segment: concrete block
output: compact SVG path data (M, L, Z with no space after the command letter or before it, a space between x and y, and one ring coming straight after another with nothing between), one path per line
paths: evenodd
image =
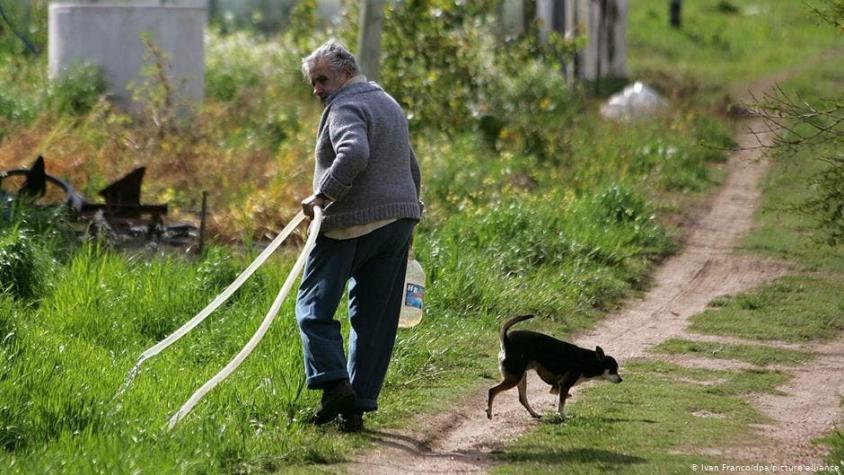
M134 107L131 102L132 94L127 87L131 82L139 86L144 80L142 69L150 62L145 60L145 47L141 39L142 34L148 34L155 45L163 51L168 64L167 77L175 92L176 104L196 106L204 99L204 31L207 20L206 8L200 6L115 4L54 3L49 6L49 74L51 78L57 77L69 67L82 62L88 62L101 67L116 102L131 111Z

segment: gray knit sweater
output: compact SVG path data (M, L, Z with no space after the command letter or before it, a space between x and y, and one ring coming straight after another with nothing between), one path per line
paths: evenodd
M375 83L363 81L347 84L328 98L320 121L315 148L316 161L313 183L314 193L322 193L335 202L327 209L322 227L325 231L389 219L411 218L417 220L421 219L421 207L419 202L420 174L417 161L410 144L407 121L401 108L395 100Z

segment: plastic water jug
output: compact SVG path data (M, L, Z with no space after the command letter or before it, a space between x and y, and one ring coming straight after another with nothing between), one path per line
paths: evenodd
M400 314L399 327L405 328L415 326L421 321L423 314L423 304L425 288L425 274L420 264L415 258L412 248L408 256L407 268L404 286L404 292L401 310Z

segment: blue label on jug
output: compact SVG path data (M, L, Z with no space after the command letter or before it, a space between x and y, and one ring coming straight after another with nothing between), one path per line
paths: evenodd
M405 305L417 308L422 309L423 305L424 291L424 287L416 284L408 283L406 288Z

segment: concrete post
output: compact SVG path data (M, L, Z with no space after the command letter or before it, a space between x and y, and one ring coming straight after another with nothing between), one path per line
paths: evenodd
M500 0L497 10L498 21L499 23L498 28L501 41L511 37L516 37L524 33L523 0Z
M206 22L206 7L163 5L96 4L54 3L49 6L49 76L55 78L72 65L86 62L99 66L104 73L114 100L118 105L130 110L134 109L129 84L142 85L145 48L141 36L147 33L155 45L163 51L168 60L167 79L174 90L176 102L193 106L201 104L204 96L204 30Z
M626 63L627 45L626 36L629 4L629 0L614 0L610 18L613 34L611 40L612 51L608 52L609 60L609 64L608 75L615 77L626 77L627 73Z
M381 35L384 13L384 6L385 0L364 0L361 5L357 53L357 59L359 67L369 80L377 81L380 71Z
M539 40L544 43L547 42L551 32L555 31L554 24L555 3L558 2L554 0L536 0L536 15L539 27Z
M564 36L566 40L571 41L575 39L579 34L577 0L564 0ZM564 64L564 72L568 84L571 85L575 82L577 71L577 55L575 52Z
M669 5L669 9L670 25L674 28L680 29L682 21L681 20L681 0L670 0Z
M620 77L626 75L626 27L628 7L628 0L576 0L578 17L575 21L586 26L587 43L583 50L578 54L577 62L578 76L588 80L595 80L601 77L612 76Z

